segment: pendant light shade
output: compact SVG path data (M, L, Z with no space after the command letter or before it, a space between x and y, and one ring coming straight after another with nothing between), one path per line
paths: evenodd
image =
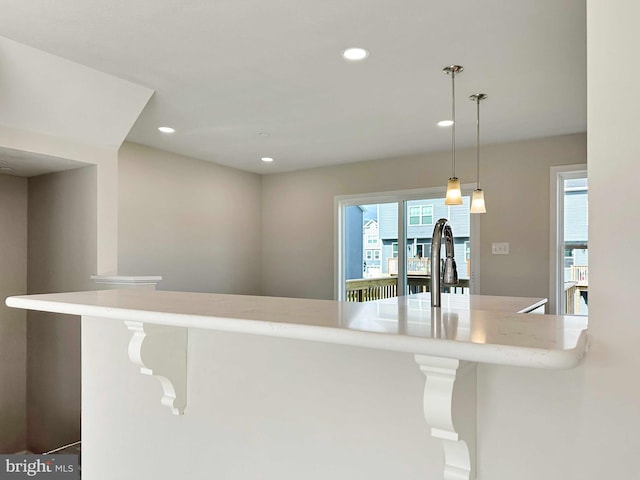
M453 177L448 180L446 196L445 201L445 205L458 205L462 204L462 200L461 187L460 181L457 177Z
M484 198L484 194L483 190L478 188L473 191L471 204L470 213L486 213L486 208Z
M453 124L451 125L452 137L452 174L448 182L445 205L460 205L463 203L461 193L460 182L455 173L455 131L456 127L455 112L455 78L457 74L463 71L463 67L459 65L452 65L444 68L443 73L450 75L452 82L452 118Z
M486 99L487 95L483 93L477 93L469 97L472 101L476 102L477 108L477 143L476 147L477 169L476 189L473 191L471 204L470 213L486 213L486 208L484 198L484 193L480 186L480 101Z

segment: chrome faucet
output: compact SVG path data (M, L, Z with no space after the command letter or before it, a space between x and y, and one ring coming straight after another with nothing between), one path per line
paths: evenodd
M433 233L431 247L430 270L430 281L431 303L432 307L441 307L441 281L444 286L452 286L458 284L458 278L457 269L454 257L454 239L452 231L447 219L441 218L436 223ZM442 235L445 239L446 258L444 262L444 269L441 274L441 245Z

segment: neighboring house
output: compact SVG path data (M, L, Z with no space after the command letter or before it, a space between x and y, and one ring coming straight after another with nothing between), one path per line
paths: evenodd
M365 278L379 275L381 272L381 244L379 234L379 226L377 220L369 220L364 224L363 228L362 245L364 246L363 259L363 270Z
M449 219L455 237L455 255L458 266L459 278L469 278L468 262L470 258L470 228L469 197L463 197L463 205L451 207L444 205L444 199L435 199L415 200L407 202L407 258L422 257L427 259L431 253L431 243L434 226L438 219L443 218ZM389 258L398 257L398 235L397 204L380 204L379 211L379 234L382 245L382 274L389 273Z
M571 266L588 266L588 188L586 179L567 180L565 187L564 204L564 255L565 279L571 279Z

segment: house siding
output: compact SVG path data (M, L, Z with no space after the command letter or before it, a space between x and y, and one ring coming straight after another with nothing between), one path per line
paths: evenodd
M348 206L345 210L345 278L346 280L362 278L362 269L363 247L362 243L363 231L363 211L361 207L357 206Z
M586 243L588 238L588 190L579 190L577 191L569 191L565 192L564 203L565 214L564 219L564 232L565 242Z

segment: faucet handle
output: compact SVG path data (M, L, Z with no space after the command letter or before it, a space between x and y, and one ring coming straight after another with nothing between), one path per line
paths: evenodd
M445 260L444 265L442 283L446 286L453 286L458 284L458 279L457 268L455 260L453 257L447 257Z

